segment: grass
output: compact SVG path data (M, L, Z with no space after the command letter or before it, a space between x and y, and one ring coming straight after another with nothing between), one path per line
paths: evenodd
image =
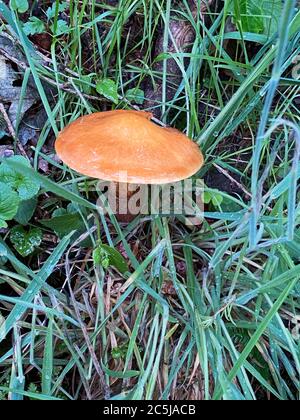
M69 1L70 26L66 35L52 37L49 57L41 56L22 30L21 18L4 4L0 5L3 20L2 31L11 35L26 57L24 84L32 76L48 118L40 133L36 146L32 148L33 169L13 162L14 168L40 182L39 207L43 209L65 208L69 202L75 204L86 227L81 236L67 235L57 243L43 243L39 252L26 259L20 257L12 247L6 232L0 242L0 253L8 260L0 269L0 398L53 400L58 399L149 399L258 400L262 399L299 400L300 379L299 314L300 307L299 263L300 240L298 191L300 142L299 81L290 76L294 60L300 54L299 33L300 13L293 0L286 0L278 32L267 36L238 30L228 33L225 29L232 2L226 1L218 14L207 10L205 24L199 13L194 17L186 0L180 8L170 1L120 0L117 8L97 1ZM79 116L99 110L133 107L124 97L131 86L142 88L146 79L162 81L162 101L153 106L161 107L161 121L185 131L205 152L206 164L197 176L201 178L221 169L233 192L212 185L208 191L221 195L222 201L218 205L208 204L203 227L187 227L174 217L138 218L127 226L119 225L113 215L105 218L97 213L93 192L93 183L54 161L49 144L61 128ZM122 275L113 267L105 269L94 264L90 247L84 244L89 237L94 245L100 240L125 253L131 271ZM190 21L197 35L190 53L167 53L169 43L173 41L168 27L177 6L177 17ZM96 81L100 77L108 77L117 83L119 97L118 107L95 92ZM168 83L167 63L172 57L181 69L181 83L176 86L173 99L167 100ZM155 71L153 46L159 27L163 35L163 73ZM40 157L49 162L52 170L48 177L37 172ZM49 98L45 90L45 80L52 85L54 98ZM255 53L246 46L251 41L262 43ZM83 42L87 33L90 39L88 56ZM54 32L60 18L57 12L54 18ZM39 226L39 212L31 223Z

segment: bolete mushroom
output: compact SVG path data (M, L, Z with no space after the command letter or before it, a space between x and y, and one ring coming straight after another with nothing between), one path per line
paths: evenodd
M188 178L197 172L203 164L203 156L198 146L177 129L161 127L151 121L152 114L144 111L117 110L115 111L101 112L82 117L73 122L60 132L55 144L56 152L63 162L79 173L98 179L118 183L125 183L138 185L145 184L162 184L173 183Z

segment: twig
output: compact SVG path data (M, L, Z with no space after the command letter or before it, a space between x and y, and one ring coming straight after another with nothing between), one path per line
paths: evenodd
M44 81L57 88L66 92L73 94L77 96L79 93L76 89L71 88L68 86L73 84L71 82L65 83L58 83L50 78L41 74L40 76ZM25 63L7 53L7 51L0 47L0 53L6 58L17 65L24 70L26 70L30 67ZM106 101L107 100L98 96L90 95L84 93L80 93L80 95L83 98L100 102ZM136 105L132 105L128 99L122 96L119 96L119 99L123 101L127 104L132 108L138 111L142 110ZM164 123L153 115L152 114L151 120L160 125L166 127ZM79 79L80 76L75 72L65 67L65 70L71 74ZM45 59L46 57L40 53L39 55L46 61ZM46 67L50 72L51 68Z
M58 84L50 78L41 74L40 77L45 81L51 85L56 87L61 90L77 95L78 93L74 90L69 87L68 88L68 83L58 83ZM26 70L30 67L27 64L8 54L4 49L0 48L0 53L6 58L17 65L24 70ZM103 101L104 99L97 96L87 95L89 94L82 93L83 96L88 99L92 100Z
M235 179L224 169L218 165L214 163L213 165L218 171L224 175L241 190L243 191L245 195L246 195L250 198L251 198L251 194L247 191L245 187Z
M19 140L16 135L16 133L11 122L4 106L3 103L0 102L0 111L6 123L10 134L16 143L16 145L22 155L27 159L27 155L23 147L23 146Z

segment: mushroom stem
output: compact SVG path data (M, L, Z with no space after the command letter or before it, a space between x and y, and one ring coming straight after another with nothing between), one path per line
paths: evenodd
M137 214L132 214L128 206L130 198L138 191L139 185L130 184L124 183L119 183L115 182L116 200L116 217L119 222L124 223L129 223L134 220Z

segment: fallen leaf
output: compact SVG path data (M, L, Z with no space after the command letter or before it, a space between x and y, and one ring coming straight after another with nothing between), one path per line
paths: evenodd
M34 145L36 145L41 131L47 120L47 115L43 107L41 109L33 113L29 112L24 116L22 121L19 127L18 134L18 138L23 146L30 142Z
M8 115L13 126L15 128L16 126L22 87L23 74L15 70L10 62L1 52L2 49L9 56L23 62L25 61L23 56L10 39L1 34L0 39L0 101L8 106ZM39 96L37 91L33 83L29 82L22 102L22 107L20 111L19 119L21 120L26 111L38 100Z
M11 145L0 145L0 159L12 157L14 154L14 153L13 149Z

